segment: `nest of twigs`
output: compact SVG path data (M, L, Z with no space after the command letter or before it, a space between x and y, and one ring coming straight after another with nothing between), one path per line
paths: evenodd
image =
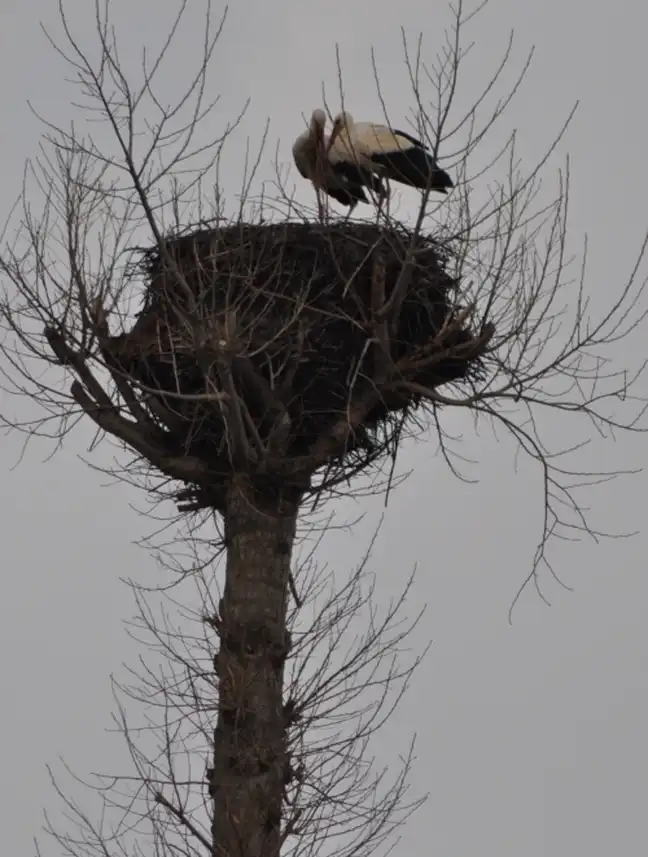
M199 231L167 239L164 246L143 251L139 266L147 281L145 303L131 331L110 340L110 362L141 387L142 395L175 450L201 457L214 471L227 472L231 462L233 425L246 434L249 444L287 458L307 456L314 446L347 419L351 425L338 452L340 458L362 446L366 453L378 452L380 429L418 404L422 393L414 387L431 389L478 374L485 339L462 324L456 283L445 269L443 253L433 239L419 238L414 257L404 266L410 236L406 230L345 223L331 224L286 223L279 225L242 224Z

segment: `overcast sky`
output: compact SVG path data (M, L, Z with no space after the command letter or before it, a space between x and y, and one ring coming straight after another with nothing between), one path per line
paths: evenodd
M401 466L414 472L391 499L373 564L385 599L418 562L416 599L429 605L417 642L434 641L409 698L389 729L394 738L419 732L418 765L412 777L413 790L431 792L426 808L410 820L395 853L404 857L530 857L645 853L648 843L644 812L648 793L648 648L645 507L648 502L648 482L644 474L599 487L586 497L599 528L642 532L631 540L554 545L552 559L571 593L544 579L550 610L529 588L509 625L506 615L519 584L528 573L541 522L540 475L528 465L514 466L513 447L459 414L451 424L464 437L462 454L474 460L470 486L453 478L432 442L406 446ZM44 767L62 756L79 773L106 768L115 756L115 738L106 734L112 703L109 675L138 654L120 623L134 612L131 595L119 576L152 576L155 562L133 542L151 527L133 507L145 505L140 494L89 469L80 456L109 465L111 448L86 455L92 428L83 424L50 461L48 444L34 442L17 468L23 439L11 434L0 446L4 596L0 601L0 667L4 687L0 718L0 749L4 767L2 851L17 857L32 853L45 806L55 819L59 810ZM572 157L572 232L575 242L587 231L590 237L589 291L600 300L621 287L648 223L646 197L645 39L648 11L630 0L598 5L581 0L493 0L479 27L480 54L495 64L511 27L516 28L520 56L535 42L538 51L522 96L509 108L508 125L518 128L522 155L538 155L576 98L582 103L566 142ZM330 0L325 3L238 0L231 9L214 67L224 123L249 96L252 102L240 131L241 144L259 137L270 116L270 148L287 166L293 139L303 128L301 116L320 104L323 81L333 101L336 84L335 43L339 41L348 107L359 119L381 118L368 53L374 45L391 116L402 123L411 105L400 52L400 25L415 37L422 30L432 51L445 15L443 3ZM69 117L65 68L46 43L39 21L55 25L55 2L5 0L0 6L0 62L3 114L0 167L5 212L19 191L24 159L35 154L41 128L27 107L28 99L48 117ZM114 0L114 20L133 63L142 40L162 35L158 15L175 7L175 0ZM338 521L369 510L359 534L334 533L324 546L322 558L342 572L358 557L382 510L379 503L339 504ZM589 467L641 468L648 440L635 436L589 446ZM81 40L93 38L87 0L69 0L67 7ZM181 48L191 57L200 33L186 28ZM554 442L570 429L558 420L546 425ZM242 159L234 153L228 166L233 176ZM638 350L627 361L636 366Z

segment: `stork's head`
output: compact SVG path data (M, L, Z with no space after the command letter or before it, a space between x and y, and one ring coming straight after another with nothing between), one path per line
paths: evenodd
M332 130L329 140L327 149L330 150L339 134L343 131L351 132L353 125L353 120L351 116L348 112L343 111L334 118Z
M310 127L312 131L323 131L326 123L326 113L321 109L317 109L312 112Z
M311 146L320 147L324 147L324 130L326 122L326 115L324 111L320 109L315 109L312 114L309 129L309 138Z

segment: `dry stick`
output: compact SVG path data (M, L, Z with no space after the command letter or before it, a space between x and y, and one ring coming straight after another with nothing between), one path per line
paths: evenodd
M182 810L174 806L161 792L157 792L154 797L156 802L165 807L177 820L181 824L186 827L211 854L215 855L218 853L216 849L196 827Z
M62 333L52 327L45 327L44 334L52 350L63 366L71 366L101 407L109 411L117 413L117 408L89 368L84 358L67 343Z
M111 358L109 347L109 333L105 311L98 299L93 309L93 320L98 344L105 363L119 392L135 420L148 430L153 430L154 426L144 407L142 406L126 376L115 367Z
M172 478L209 487L209 470L201 460L193 456L179 456L169 455L163 448L147 439L137 424L124 420L112 406L108 409L99 404L90 397L80 382L76 379L71 386L71 393L76 402L84 411L101 429L118 438L131 447Z
M310 453L305 455L296 457L287 465L284 459L273 459L268 461L268 471L274 473L285 475L298 475L306 473L312 473L321 466L327 463L331 456L343 449L350 433L356 429L364 420L369 412L381 400L381 392L374 389L347 409L347 414L336 423L327 435L320 438L313 446Z
M278 411L279 415L274 422L269 434L267 446L273 450L276 455L281 453L290 432L291 422L286 406L280 397L272 389L269 384L257 370L249 357L237 356L235 360L236 369L240 370L241 374L248 383L250 383L261 396L268 412Z
M158 420L174 431L181 431L187 421L184 417L165 406L161 400L156 396L152 394L148 394L146 402L148 408ZM163 395L162 390L159 395Z
M413 381L401 381L395 383L394 387L407 390L409 392L420 395L439 404L449 406L455 406L463 404L439 393L434 389ZM469 400L467 404L473 404Z
M169 476L180 481L195 483L210 488L210 473L204 462L193 456L181 456L169 455L163 447L151 440L150 433L138 423L129 422L121 416L118 409L96 379L83 358L66 343L64 337L53 328L46 328L45 335L54 353L63 365L71 366L82 381L76 380L72 383L70 392L77 403L99 428L116 437L134 449Z
M299 596L297 592L295 580L291 570L289 574L288 580L292 597L294 601L297 608L301 608L303 603Z
M251 449L245 428L245 420L242 409L242 403L235 388L231 372L231 368L227 360L219 357L216 364L219 377L221 384L230 397L230 407L224 411L224 415L227 441L230 446L230 453L234 464L239 466L257 460L257 454Z
M484 328L483 333L467 342L452 346L436 353L430 353L443 344L435 339L429 344L421 348L414 357L404 358L398 362L397 367L401 375L414 374L437 363L449 357L461 357L466 359L470 356L477 356L488 344L495 331L495 326L491 323Z
M390 340L387 320L380 317L380 311L385 303L385 290L386 270L383 255L378 252L373 264L371 298L372 328L374 333L374 340L377 346L376 350L376 373L374 382L378 385L388 380L393 371L393 362L391 356Z
M380 311L380 317L390 320L392 330L397 329L401 308L411 281L418 241L423 223L430 191L428 188L423 194L417 219L411 239L398 278L391 295L387 302Z
M179 512L196 512L207 508L222 512L224 508L226 491L221 482L216 482L209 488L198 487L192 486L184 488L176 492L175 497L176 504Z
M233 464L244 468L251 462L256 463L262 450L261 440L244 403L237 392L232 374L232 361L238 348L236 341L236 317L234 312L227 312L224 324L217 326L216 335L219 353L216 359L216 368L222 389L229 395L230 407L223 410L227 439ZM250 429L256 443L258 452L252 451L246 430L246 423Z

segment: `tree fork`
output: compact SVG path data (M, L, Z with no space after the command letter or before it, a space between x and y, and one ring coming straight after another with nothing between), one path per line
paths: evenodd
M213 853L230 857L278 857L281 844L282 799L288 765L286 720L283 711L284 664L290 648L290 637L286 625L291 559L299 507L299 497L260 498L247 477L235 474L227 491L224 521L227 550L226 577L219 626L220 649L214 661L219 681L219 710L214 736L213 768L209 772L213 814L212 829Z

